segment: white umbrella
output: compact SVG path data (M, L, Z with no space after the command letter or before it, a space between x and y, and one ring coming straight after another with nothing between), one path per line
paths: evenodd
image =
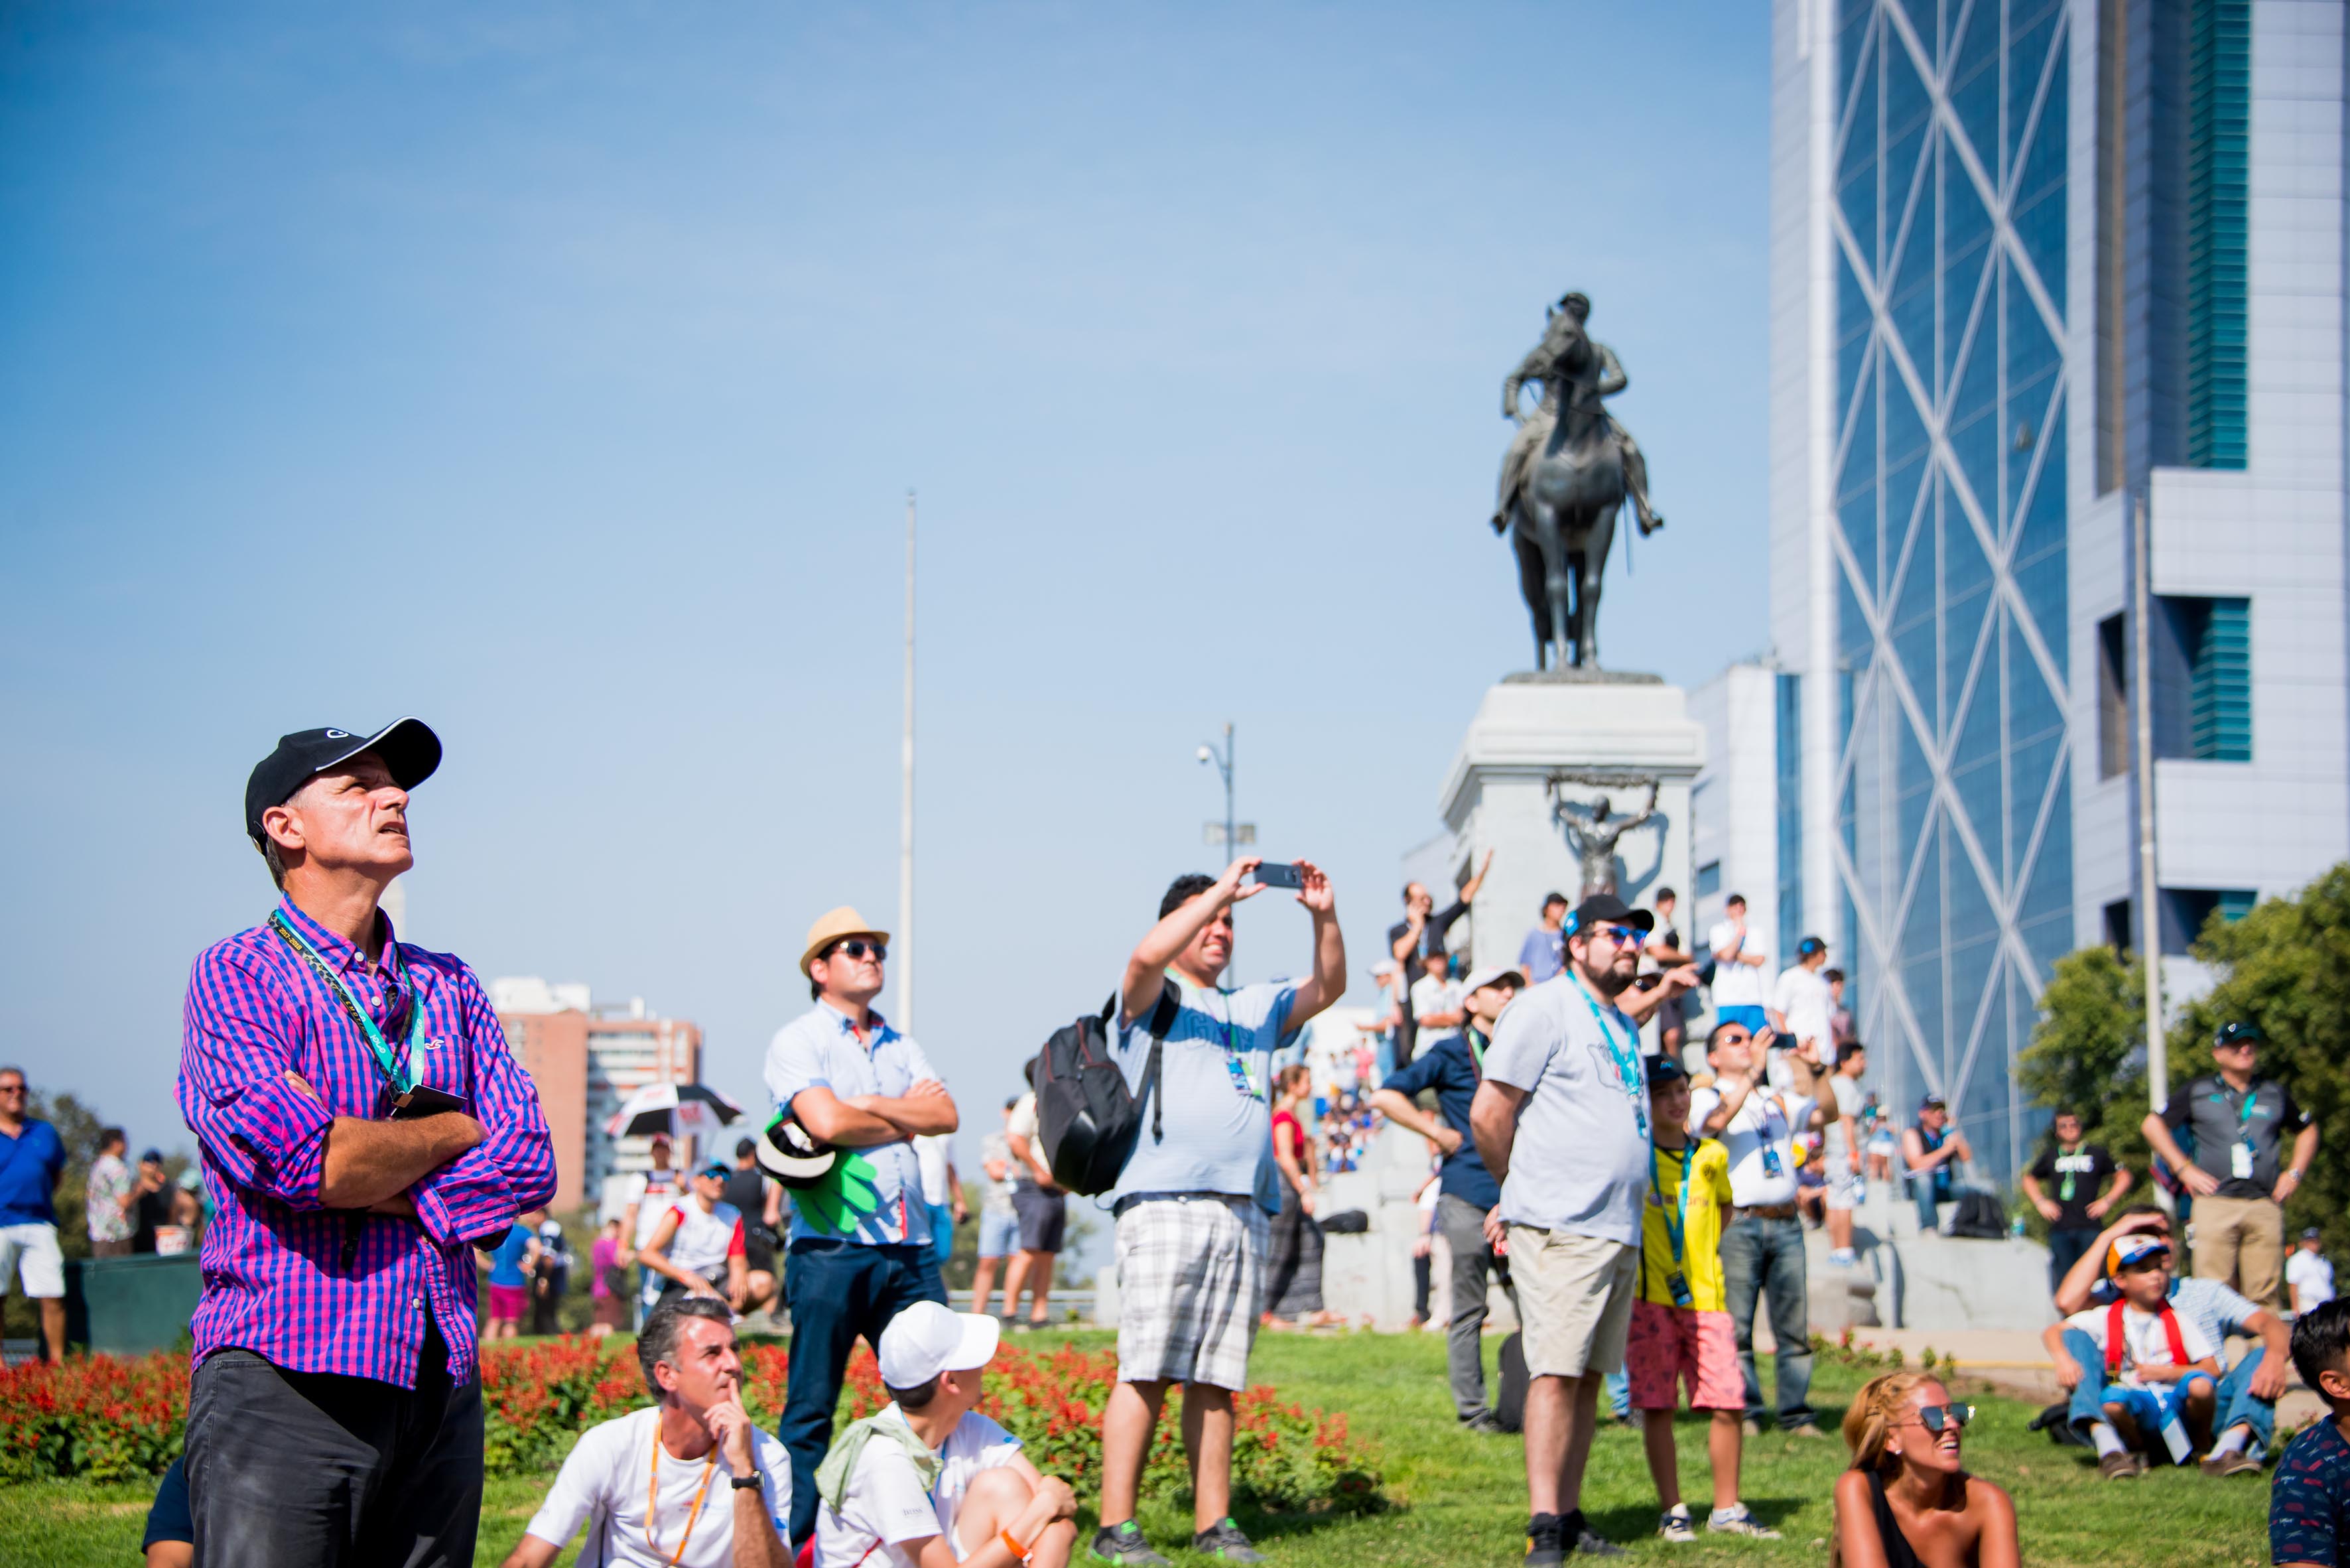
M742 1108L718 1092L702 1085L660 1083L647 1085L631 1094L605 1126L608 1135L617 1137L662 1133L681 1137L710 1133L742 1117Z

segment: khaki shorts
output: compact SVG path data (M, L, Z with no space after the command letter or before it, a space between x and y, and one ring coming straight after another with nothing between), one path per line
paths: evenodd
M1623 1370L1632 1306L1638 1292L1639 1249L1605 1239L1511 1224L1508 1228L1509 1262L1523 1324L1522 1344L1529 1376L1580 1377L1589 1373L1613 1374Z

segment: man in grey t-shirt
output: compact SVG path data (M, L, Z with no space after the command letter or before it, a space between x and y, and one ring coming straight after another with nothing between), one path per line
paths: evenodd
M1529 1568L1553 1568L1570 1552L1607 1555L1620 1552L1586 1525L1578 1503L1604 1377L1622 1368L1632 1304L1638 1290L1642 1205L1648 1190L1651 1139L1638 1017L1617 1005L1631 986L1653 917L1604 893L1587 898L1566 919L1566 971L1556 979L1527 990L1500 1015L1470 1115L1480 1156L1501 1186L1501 1200L1486 1221L1489 1239L1506 1246L1519 1302L1529 1383L1524 1417L1525 1461L1530 1498ZM1697 983L1694 966L1681 966L1648 992L1633 992L1642 1015Z

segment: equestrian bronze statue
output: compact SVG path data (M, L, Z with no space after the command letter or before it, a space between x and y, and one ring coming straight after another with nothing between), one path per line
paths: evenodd
M1601 400L1625 389L1629 383L1614 352L1585 331L1591 304L1584 295L1570 292L1551 308L1544 338L1503 381L1503 413L1519 424L1503 459L1492 527L1511 535L1519 564L1522 589L1532 616L1538 667L1597 668L1596 622L1606 558L1614 538L1617 509L1629 498L1643 537L1664 525L1648 503L1645 460L1631 437L1609 414ZM1533 414L1522 407L1523 388L1536 382L1541 393Z

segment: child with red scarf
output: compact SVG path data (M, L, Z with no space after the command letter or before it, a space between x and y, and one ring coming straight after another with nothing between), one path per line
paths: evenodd
M2053 1354L2065 1330L2080 1331L2093 1341L2103 1358L2103 1419L2089 1423L2086 1434L2097 1448L2101 1473L2110 1480L2137 1475L2147 1469L2150 1456L2161 1452L2172 1464L2182 1464L2210 1443L2220 1366L2218 1351L2193 1320L2176 1314L2168 1298L2171 1253L2168 1241L2144 1232L2118 1237L2109 1248L2106 1269L2118 1297L2110 1305L2084 1311L2044 1331Z

